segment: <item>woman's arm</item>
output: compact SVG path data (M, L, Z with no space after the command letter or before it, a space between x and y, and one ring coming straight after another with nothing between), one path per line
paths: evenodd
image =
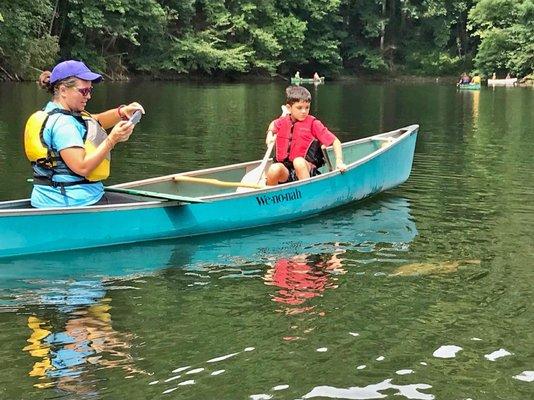
M69 168L78 175L87 176L105 159L108 154L118 142L127 141L134 128L133 124L127 121L120 121L113 129L108 136L96 149L92 154L87 155L83 147L72 147L66 148L60 151L60 155Z
M98 114L92 114L92 117L96 119L104 129L108 129L114 126L122 120L126 120L131 117L136 110L140 110L144 115L145 111L141 104L134 102L127 105L123 105L113 109L108 110Z

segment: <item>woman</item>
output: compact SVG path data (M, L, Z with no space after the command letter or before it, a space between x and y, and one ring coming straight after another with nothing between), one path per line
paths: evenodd
M102 81L101 75L94 73L81 61L69 60L60 63L53 68L52 72L44 71L39 78L39 84L53 95L52 100L42 110L33 114L27 122L24 137L26 154L31 162L34 174L34 186L31 197L32 207L63 207L107 204L111 201L116 202L124 202L126 197L104 193L103 185L101 181L109 176L110 160L110 152L118 142L127 141L135 125L127 121L137 109L144 113L143 107L136 102L97 114L91 115L84 110L91 97L92 85ZM104 129L113 128L108 136Z

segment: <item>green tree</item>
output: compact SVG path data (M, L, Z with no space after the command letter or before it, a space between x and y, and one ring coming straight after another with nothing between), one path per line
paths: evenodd
M30 2L23 0L12 0L1 4L2 23L0 25L0 65L4 73L11 79L34 79L40 70L48 68L54 61L59 50L58 38L52 35L50 26L53 16L53 6L49 0L35 0Z
M531 39L534 35L534 0L480 0L469 14L469 21L475 35L481 39L475 59L475 66L484 74L489 75L494 72L502 74L509 72L519 77L534 72L534 44Z

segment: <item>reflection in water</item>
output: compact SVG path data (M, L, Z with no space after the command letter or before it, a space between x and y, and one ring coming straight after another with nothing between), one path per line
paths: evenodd
M22 349L40 360L34 363L29 375L39 379L39 383L33 385L39 388L49 388L54 387L64 392L80 395L97 395L97 388L88 378L80 379L80 375L88 373L91 365L91 370L120 367L128 373L145 373L134 366L133 360L127 351L130 346L131 335L117 332L112 326L110 298L95 298L95 287L101 286L100 282L87 283L83 285L73 285L73 290L62 297L57 294L43 296L41 300L42 304L53 305L57 307L59 313L68 317L61 328L53 322L56 318L34 315L28 316L28 323L31 333L28 339L29 344Z
M384 194L374 199L306 220L292 222L288 224L205 236L64 252L20 257L0 261L0 288L17 292L17 302L32 303L27 294L42 293L43 288L52 280L64 280L75 279L79 281L131 276L152 273L163 269L178 268L194 271L201 271L214 266L242 267L247 265L270 264L277 259L292 257L303 254L331 254L352 249L367 253L377 246L386 244L395 250L406 251L406 244L412 241L418 233L410 212L410 203L404 198Z
M0 291L5 305L22 309L32 309L27 324L30 329L30 337L24 350L37 360L29 368L29 375L40 380L35 386L39 388L53 388L77 396L98 396L101 386L93 375L95 371L104 368L122 369L129 374L146 373L135 366L134 358L129 350L133 338L131 334L118 332L113 329L110 305L113 285L120 285L117 280L156 273L162 276L180 271L181 276L193 279L205 285L223 278L243 279L252 268L254 278L263 276L264 283L273 287L272 298L286 315L326 315L314 300L321 297L327 289L337 288L337 278L345 273L344 258L349 252L362 254L365 258L377 249L386 249L386 253L405 252L409 243L417 236L417 230L411 217L409 204L406 199L385 194L369 201L357 204L311 219L278 226L209 236L112 247L16 258L1 261L6 264L0 271ZM302 327L298 334L295 330L283 339L294 340L316 328L305 319L294 323Z
M309 299L322 295L321 294L324 290L337 287L334 283L331 276L344 273L338 253L333 254L319 255L300 255L289 258L282 258L276 261L273 267L268 269L264 279L266 284L276 286L278 289L277 294L273 296L273 301L290 306L284 311L288 314L295 314L312 310L313 307L300 306Z
M394 270L391 274L391 276L407 276L430 275L436 275L452 273L458 271L459 267L480 266L482 260L451 260L453 261L448 261L429 263L414 263L402 265Z

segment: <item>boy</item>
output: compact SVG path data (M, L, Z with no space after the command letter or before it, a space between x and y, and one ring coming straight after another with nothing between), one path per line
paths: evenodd
M317 168L321 166L322 156L320 145L333 146L336 159L336 168L342 172L347 169L343 161L341 143L319 120L309 114L311 99L311 94L306 88L299 86L291 86L286 89L286 108L289 114L271 122L268 129L266 140L267 145L275 141L275 161L268 170L266 184L272 186L282 183L305 179L318 174Z

